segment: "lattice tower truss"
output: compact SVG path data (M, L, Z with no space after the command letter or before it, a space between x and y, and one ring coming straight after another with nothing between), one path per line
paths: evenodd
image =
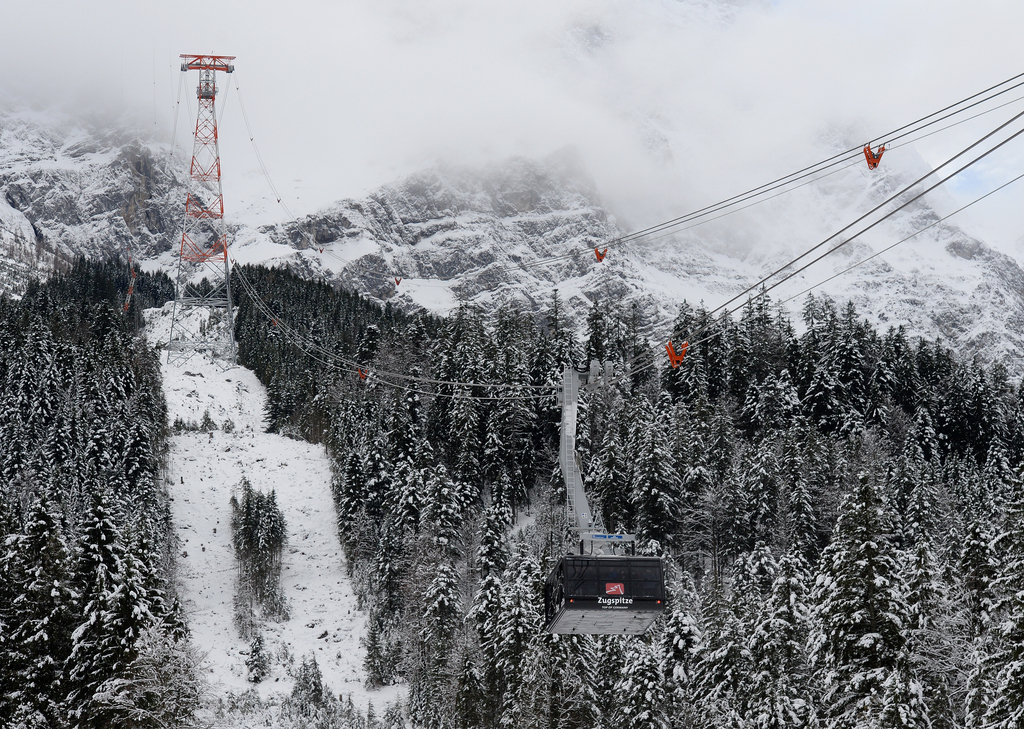
M216 72L232 73L234 57L182 54L181 72L196 70L200 73L197 93L198 107L179 253L175 301L167 350L169 363L184 363L200 350L234 363L236 352L233 330L233 315L227 233L225 224L216 107Z

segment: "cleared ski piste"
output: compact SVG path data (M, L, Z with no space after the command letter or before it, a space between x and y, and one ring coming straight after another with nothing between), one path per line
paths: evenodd
M199 353L182 365L168 365L163 353L161 363L169 421L201 422L206 411L219 428L212 433L186 432L171 436L167 478L175 530L179 538L177 584L196 648L205 655L203 666L215 696L242 692L255 687L263 698L292 691L291 667L298 668L304 656L315 655L326 687L364 709L371 700L378 715L399 697L400 687L366 690L361 641L367 616L358 610L337 534L335 511L330 490L330 467L324 447L264 432L265 389L252 372L238 365L227 369ZM230 497L244 475L258 491L274 491L286 520L288 537L282 560L282 586L289 605L290 619L279 624L269 620L264 627L265 648L272 661L271 673L259 684L248 683L245 662L250 645L241 639L233 620L236 585L236 564L231 544ZM166 337L170 324L170 308L148 310L148 336L155 343ZM223 432L227 421L233 422L233 432Z

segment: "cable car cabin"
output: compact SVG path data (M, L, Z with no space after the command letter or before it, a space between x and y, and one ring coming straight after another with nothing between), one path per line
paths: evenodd
M656 557L567 555L560 560L547 579L545 585L546 631L550 633L572 634L642 635L665 608L665 583L662 560Z

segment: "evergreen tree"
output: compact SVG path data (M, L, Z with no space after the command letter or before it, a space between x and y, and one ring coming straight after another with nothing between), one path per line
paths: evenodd
M1024 726L1024 591L1020 590L1024 582L1024 499L1019 496L1007 506L1007 517L997 541L1004 555L998 577L994 586L1002 596L999 607L1001 618L998 627L999 644L989 660L988 672L992 675L991 699L984 714L984 728L989 729L1009 729Z
M684 585L673 596L660 640L659 650L662 657L661 671L665 681L667 701L679 722L694 722L693 706L697 699L697 657L703 639L699 619L699 601L689 575L684 572Z
M704 602L705 606L704 616L705 620L704 641L701 647L697 667L698 682L707 707L714 712L715 722L720 723L734 721L745 716L749 705L753 663L748 647L747 627L738 614L734 603L717 592L717 588L712 587Z
M266 652L262 633L256 633L250 643L249 654L245 662L246 667L249 672L247 677L250 682L255 683L260 683L268 675L270 668L270 658Z
M8 707L16 707L24 717L28 713L38 716L40 722L59 727L66 716L64 701L68 688L63 665L72 652L72 633L78 613L77 595L72 587L74 575L71 555L58 517L48 495L44 492L33 508L27 520L25 537L10 545L16 546L15 588L9 634L2 647L6 656L4 672L10 679L2 682L8 686L0 703L6 715Z
M668 729L666 698L664 679L659 667L658 655L652 646L642 641L634 641L626 654L625 669L622 678L616 688L616 692L619 698L618 709L613 719L615 725L636 729Z
M92 503L83 536L78 572L82 586L83 620L72 634L72 651L65 663L65 671L69 678L69 703L72 720L80 727L104 727L109 721L104 704L95 700L99 687L128 669L138 655L137 642L142 633L153 623L136 556L125 553L119 531L113 521L105 498L98 488L93 492Z
M991 531L985 518L975 513L968 513L966 529L958 551L958 572L961 576L963 588L968 607L967 612L972 636L977 637L986 631L990 626L996 603L995 584L1000 571L1000 560L994 548L996 534Z
M831 543L822 555L813 596L815 611L810 643L813 664L821 673L824 690L822 712L826 727L860 726L880 721L888 703L887 688L895 673L901 669L901 657L907 642L908 610L900 589L897 563L889 551L890 525L875 484L866 474L862 474L854 491L844 501Z
M497 617L493 651L496 671L499 677L502 695L501 710L501 726L521 726L521 719L527 703L524 693L524 678L522 667L528 651L533 647L542 626L541 603L541 591L542 583L539 566L528 552L525 544L520 542L502 578L500 607Z
M778 574L773 583L770 594L760 610L756 625L750 636L749 649L754 661L749 715L758 729L780 729L784 727L810 727L816 724L814 693L809 662L805 646L810 623L810 609L807 601L805 565L799 557L783 557L778 566Z
M664 421L655 417L649 406L641 406L631 445L630 459L632 464L630 501L636 515L636 532L638 540L655 545L657 549L663 549L671 544L679 517L679 500L681 484L667 440L666 425Z

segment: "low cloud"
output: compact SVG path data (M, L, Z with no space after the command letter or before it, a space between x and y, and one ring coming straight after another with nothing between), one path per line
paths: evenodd
M223 108L222 142L229 210L243 210L269 194L249 142L233 85L238 82L257 143L276 182L295 212L304 212L439 161L472 165L515 155L539 157L572 145L586 162L609 206L627 227L639 227L689 210L814 162L844 145L857 144L1021 71L1017 33L1024 19L1024 6L1009 1L967 5L953 0L844 3L798 0L773 2L521 0L487 3L463 0L293 3L221 1L192 6L101 1L91 3L43 2L6 9L0 52L5 71L0 89L9 96L122 118L169 138L180 76L177 55L183 51L237 55L237 76L221 79ZM1009 109L918 143L917 151L934 165L1006 115ZM189 146L186 98L194 110L194 73L186 80L178 126L179 146ZM981 171L981 177L1023 167L1024 154L1018 148ZM1015 205L999 207L1001 231L1021 222Z

